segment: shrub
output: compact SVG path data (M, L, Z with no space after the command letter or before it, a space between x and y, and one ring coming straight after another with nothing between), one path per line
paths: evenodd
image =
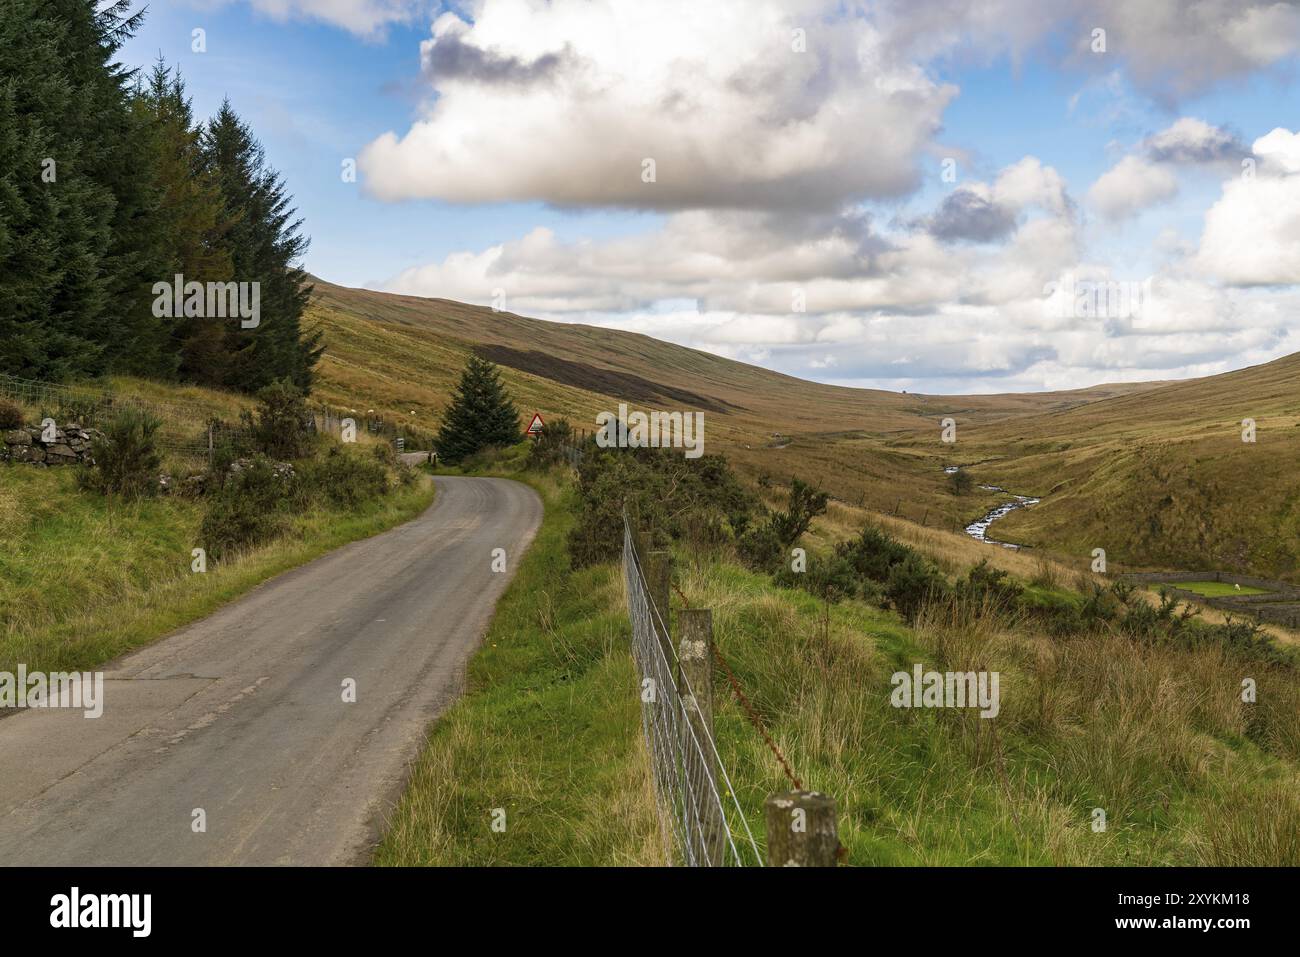
M264 456L258 455L249 467L229 476L220 489L210 497L200 530L200 542L213 562L227 559L234 551L259 545L278 536L283 529L283 520L277 513L292 501L298 491L298 485L292 478L276 474L272 462Z
M772 512L764 523L745 532L739 539L738 548L742 560L752 568L775 573L784 565L786 553L810 527L813 518L825 513L829 496L797 479L792 479L787 510Z
M128 407L116 413L105 426L102 436L94 439L91 450L94 466L83 468L78 477L82 487L107 495L117 495L130 499L152 494L157 490L161 458L155 443L155 435L161 423L159 419L148 412Z
M577 491L581 507L576 524L570 533L568 545L574 568L616 559L623 541L623 515L625 509L648 545L659 548L674 540L687 540L698 546L720 544L734 539L743 529L757 502L740 484L724 457L712 454L689 460L675 450L644 448L600 448L592 444L586 448L578 469Z
M6 400L0 400L0 430L15 430L24 427L24 416L22 410L15 404Z
M282 459L295 459L304 457L309 451L308 421L310 417L302 391L286 379L265 386L256 393L259 404L255 417L246 412L241 414L244 425L251 432L256 449L271 458Z
M973 481L970 475L963 468L958 468L949 474L949 484L952 495L961 496L968 494L973 487Z
M943 575L936 566L916 552L910 552L904 560L891 568L885 588L886 596L903 618L909 622L914 620L917 614L928 602L943 597L948 591Z
M567 419L559 418L548 424L537 438L530 444L527 462L528 468L544 468L568 461L567 452L574 444L574 429Z
M368 456L332 445L323 458L317 459L303 465L299 472L300 494L305 498L324 502L337 506L355 506L382 496L388 489L388 472L383 462L373 454Z
M1048 589L1055 589L1060 587L1060 577L1057 567L1047 559L1041 557L1037 560L1035 575L1031 580L1032 584Z
M1003 612L1009 610L1017 604L1023 592L1023 588L1013 580L1007 571L991 567L986 558L970 569L965 579L958 581L954 589L957 596L968 600L971 607Z

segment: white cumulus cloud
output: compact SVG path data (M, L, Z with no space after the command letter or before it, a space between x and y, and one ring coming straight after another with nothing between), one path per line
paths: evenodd
M1177 192L1177 178L1164 167L1131 155L1125 157L1096 181L1087 193L1088 203L1108 219L1117 220L1132 216L1146 208L1172 198Z

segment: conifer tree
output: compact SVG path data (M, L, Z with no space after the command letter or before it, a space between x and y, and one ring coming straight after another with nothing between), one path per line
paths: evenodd
M8 345L0 356L0 371L51 379L104 372L133 347L153 349L160 329L152 316L138 308L144 297L139 285L155 268L147 223L152 199L150 177L140 175L128 100L132 74L113 61L113 56L141 22L125 0L102 7L79 0L8 0L0 25L0 62L5 64L0 86L0 336Z
M230 280L233 268L230 253L224 244L229 226L224 217L221 192L214 173L207 168L199 146L200 130L194 123L191 106L179 69L170 71L160 58L137 95L134 106L145 118L146 133L160 195L157 213L157 227L163 236L168 256L164 271L155 279L171 283L176 274L201 283ZM225 385L230 375L232 345L228 336L232 321L227 318L176 318L171 319L171 349L178 354L180 378L212 386Z
M310 241L298 231L301 225L280 175L266 164L263 149L226 100L200 136L205 166L214 176L220 190L227 229L225 242L230 255L234 282L260 282L260 322L256 328L242 329L237 324L227 332L232 345L232 365L225 384L244 391L254 391L283 378L305 391L311 387L314 366L323 350L319 332L303 334L300 321L312 291L306 273L297 265Z
M464 369L454 398L444 417L436 442L439 459L453 466L483 448L514 445L520 438L519 415L499 376L499 372L495 364L476 355L471 355Z

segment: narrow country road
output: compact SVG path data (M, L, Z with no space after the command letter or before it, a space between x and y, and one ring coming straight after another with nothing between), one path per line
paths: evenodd
M496 601L539 526L543 505L525 485L499 479L439 477L437 500L421 517L380 535L348 545L264 584L211 616L113 663L105 674L103 716L87 720L79 710L31 710L0 720L0 864L65 865L349 864L366 861L384 815L400 793L408 762L418 754L427 725L459 694L465 663L484 633ZM496 547L506 552L506 573L491 570ZM355 680L356 703L343 701L346 679ZM195 832L196 808L206 817L206 832Z

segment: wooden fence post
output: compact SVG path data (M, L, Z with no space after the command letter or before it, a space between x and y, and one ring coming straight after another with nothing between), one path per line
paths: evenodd
M724 863L726 830L720 803L717 766L712 748L713 730L712 673L713 643L711 609L682 609L677 617L680 636L678 656L681 674L681 700L685 719L681 728L683 769L687 786L684 796L688 818L688 839L691 858L696 865L718 866Z
M671 669L674 658L673 646L671 638L670 607L670 596L672 573L672 556L669 550L653 550L645 555L645 577L648 595L662 620L662 633L660 639L665 659ZM657 635L661 630L658 621L653 621Z
M835 802L833 798L818 792L793 790L770 795L765 802L768 866L808 866L821 867L836 866L839 848Z

